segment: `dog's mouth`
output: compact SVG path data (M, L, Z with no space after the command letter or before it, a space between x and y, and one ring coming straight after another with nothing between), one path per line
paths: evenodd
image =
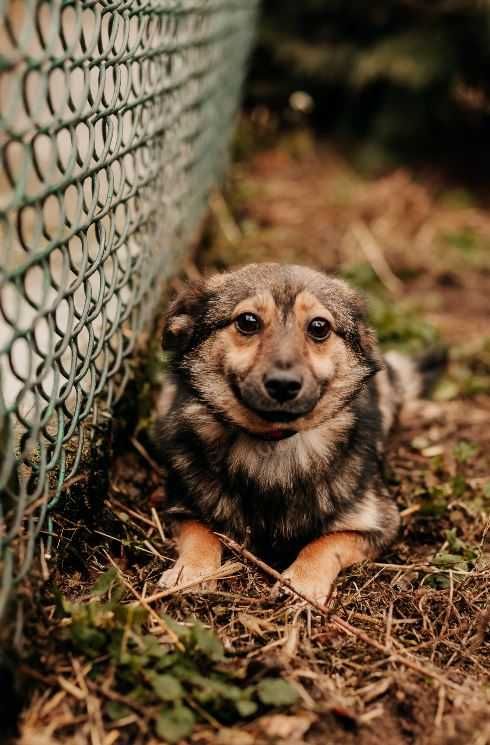
M297 434L297 431L293 429L286 429L272 428L266 432L258 433L247 430L247 434L256 439L274 442L283 440L291 437Z
M251 411L267 422L276 423L288 423L293 422L310 412L315 407L309 407L297 412L284 410L265 410L251 406L242 400L242 401L247 407Z
M242 392L237 384L233 384L232 387L233 392L238 401L250 411L265 422L273 424L285 424L292 423L311 412L315 408L317 401L297 402L288 408L284 406L280 408L268 409L256 405L248 396L244 396ZM276 428L271 427L268 431L271 435L270 439L281 439L296 433L296 429ZM280 433L285 433L280 437Z

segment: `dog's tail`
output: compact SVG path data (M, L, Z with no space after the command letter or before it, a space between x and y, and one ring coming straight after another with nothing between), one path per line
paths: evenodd
M409 402L428 395L439 377L446 367L448 359L447 349L440 347L434 347L418 357L412 358L398 352L390 351L384 356L385 366L376 376L378 397L382 420L383 431L386 435L390 430L401 408Z
M442 346L437 346L431 348L417 357L412 358L395 351L388 352L385 356L385 361L389 378L398 393L400 405L402 405L418 398L427 396L431 391L439 378L446 368L448 363L448 349Z

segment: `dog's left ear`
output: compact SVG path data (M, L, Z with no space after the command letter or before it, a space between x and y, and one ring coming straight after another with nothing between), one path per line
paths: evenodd
M383 358L379 346L376 334L368 325L363 317L358 324L358 334L360 351L362 356L371 375L373 375L381 370L384 366Z
M186 351L190 346L200 319L204 312L207 293L205 282L200 280L189 283L170 304L165 317L162 343L165 351L176 351L182 353Z
M353 343L354 341L354 348L366 367L369 375L373 375L379 371L384 367L383 359L376 334L369 325L367 307L365 300L358 292L351 290L352 308L352 314L354 319L355 329Z

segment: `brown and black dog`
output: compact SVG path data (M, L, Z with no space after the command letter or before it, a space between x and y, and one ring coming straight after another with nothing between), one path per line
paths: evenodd
M215 572L221 561L221 544L214 531L230 535L271 561L287 566L284 575L297 590L323 604L340 569L374 556L387 547L397 534L400 517L382 478L383 442L403 402L418 395L432 370L397 353L381 356L374 333L367 327L362 299L344 282L299 265L255 264L190 285L170 306L165 323L163 347L172 352L169 375L161 397L154 435L161 457L169 470L167 515L175 521L179 556L174 566L163 574L161 584L186 583Z

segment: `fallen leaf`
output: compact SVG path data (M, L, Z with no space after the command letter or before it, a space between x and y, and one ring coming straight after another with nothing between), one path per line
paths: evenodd
M260 701L266 705L283 706L294 704L298 698L297 692L288 681L281 679L265 678L257 685L257 691Z
M262 731L270 738L277 738L291 740L300 740L317 718L313 713L305 712L297 715L274 714L262 717L258 723Z
M195 723L195 717L192 711L188 708L182 705L178 705L172 709L167 710L163 710L157 718L155 727L157 734L169 743L177 743L191 733Z

